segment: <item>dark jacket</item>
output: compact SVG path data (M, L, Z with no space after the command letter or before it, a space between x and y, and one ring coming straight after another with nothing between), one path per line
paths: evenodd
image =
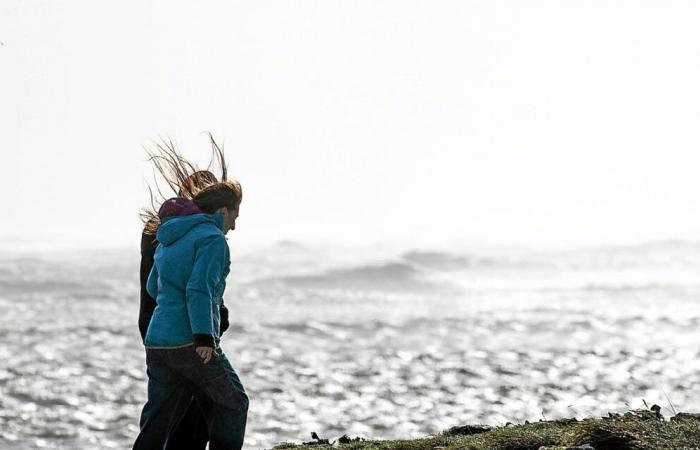
M148 327L156 305L156 301L148 294L146 287L149 274L154 263L154 254L158 243L154 234L150 234L143 232L141 240L140 288L141 286L140 303L140 307L138 323L141 336L144 341ZM229 328L228 311L222 301L220 308L220 335Z

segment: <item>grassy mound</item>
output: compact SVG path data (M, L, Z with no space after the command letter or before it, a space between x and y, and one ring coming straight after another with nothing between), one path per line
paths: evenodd
M299 445L288 443L279 444L273 449L318 450L330 449L349 450L371 449L376 450L539 450L589 449L604 450L663 450L700 449L700 415L681 413L667 420L657 410L633 410L624 414L611 414L602 418L581 420L567 419L496 427L470 426L454 427L436 436L412 440L367 441L357 438L342 437L336 441L320 439Z

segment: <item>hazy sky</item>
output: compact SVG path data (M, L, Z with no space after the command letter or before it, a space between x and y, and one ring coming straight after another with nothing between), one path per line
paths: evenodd
M243 182L245 196L235 240L265 242L287 239L369 243L387 241L418 245L437 243L510 243L558 245L700 238L700 3L667 1L329 1L24 1L4 0L0 4L0 142L3 168L0 243L81 241L85 245L136 245L140 232L137 211L147 200L145 184L150 172L142 147L161 134L171 136L185 153L205 164L209 153L205 130L224 140L232 172Z

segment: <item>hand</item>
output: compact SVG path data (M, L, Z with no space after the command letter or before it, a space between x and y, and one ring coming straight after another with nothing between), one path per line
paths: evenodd
M201 357L204 364L207 364L212 358L215 355L214 348L210 347L202 346L200 347L196 347L196 351L199 356Z

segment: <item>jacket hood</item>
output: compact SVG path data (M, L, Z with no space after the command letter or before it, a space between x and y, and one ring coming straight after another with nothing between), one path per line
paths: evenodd
M165 217L197 214L202 212L192 200L180 197L175 197L167 200L162 204L158 212L158 216L162 219Z
M185 235L196 226L207 223L214 225L221 231L223 228L223 214L214 214L212 215L201 213L181 216L171 216L163 217L161 224L157 231L156 238L160 243L166 246L175 242Z

